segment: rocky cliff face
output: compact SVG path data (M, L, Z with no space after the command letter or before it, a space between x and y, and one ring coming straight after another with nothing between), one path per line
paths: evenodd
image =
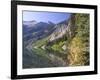
M50 37L49 41L51 42L58 39L63 37L64 36L68 37L69 38L73 37L75 32L76 26L75 28L74 15L71 15L70 19L68 21L64 21L60 23L55 26L56 28L54 32L50 35Z
M67 35L70 39L71 38L75 35L76 26L75 25L75 15L74 14L72 15L71 16L68 23L67 28Z
M61 23L56 25L56 29L55 30L51 35L49 41L50 39L50 42L60 38L64 35L66 34L67 28L67 22L65 20L65 23Z

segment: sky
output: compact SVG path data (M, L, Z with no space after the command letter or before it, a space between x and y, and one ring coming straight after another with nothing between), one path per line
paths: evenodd
M46 22L50 21L54 23L58 23L62 21L66 20L70 17L70 13L54 12L43 12L29 11L23 11L23 21L30 21L34 20L38 22Z

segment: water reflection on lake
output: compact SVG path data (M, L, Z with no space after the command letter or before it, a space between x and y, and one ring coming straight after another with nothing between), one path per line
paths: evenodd
M53 67L62 67L67 66L67 54L57 52L53 51L49 51L41 48L31 48L33 49L29 48L25 48L23 54L23 68L38 68Z

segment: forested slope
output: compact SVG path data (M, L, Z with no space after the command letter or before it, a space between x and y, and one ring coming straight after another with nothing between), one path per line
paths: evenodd
M69 62L69 66L75 66L82 65L80 66L85 65L89 65L89 25L90 27L89 22L89 15L87 14L74 14L75 18L74 17L75 21L75 25L77 28L74 33L74 37L69 40L67 46L68 44L68 50L69 52L67 57Z

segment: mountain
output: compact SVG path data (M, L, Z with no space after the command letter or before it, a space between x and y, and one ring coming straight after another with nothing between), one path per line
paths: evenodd
M38 23L34 20L30 21L23 21L23 25L27 25L28 27L32 27L36 24Z
M64 21L59 23L54 27L56 27L55 31L50 35L50 40L49 38L50 42L60 38L64 36L66 33L67 29L67 25L68 25L67 21Z
M36 24L38 23L34 20L31 21L23 21L23 32L24 34L28 34L28 33L35 25Z
M51 33L49 41L51 42L64 37L65 36L69 38L73 37L75 32L74 33L76 26L75 28L74 17L72 14L70 18L68 19L70 20L66 20L59 23L55 25L55 29L56 28L52 34Z
M55 23L54 23L50 21L48 21L48 25L49 24L53 26L55 26Z
M33 25L32 26L34 27L29 27L31 23L32 22L25 22L28 24L22 26L28 28L27 30L27 34L24 34L24 42L30 42L32 39L32 41L36 41L37 42L33 44L36 46L38 46L39 43L39 47L42 46L49 47L50 49L50 47L54 49L54 48L58 47L58 48L62 47L65 51L66 47L65 45L67 40L68 39L69 39L73 37L75 32L74 33L75 29L75 24L73 20L74 20L74 16L72 14L71 17L67 20L62 21L57 24L55 24L49 21L47 22L39 22ZM33 20L32 24L34 22ZM25 32L24 30L23 32Z
M25 21L23 24L24 29L23 30L24 36L24 40L29 40L33 38L35 38L35 40L38 39L40 39L48 35L52 32L55 25L54 23L50 22L49 23L43 22L29 21L31 22L27 21L29 22Z
M73 15L67 20L65 20L57 24L56 23L54 27L53 25L53 27L50 31L49 29L49 34L45 36L46 37L39 39L38 42L37 40L35 44L34 42L34 45L35 47L45 49L50 51L54 50L52 51L57 51L63 53L67 52L65 51L67 48L67 44L68 40L71 40L69 39L73 37L75 33L75 29L76 27L74 21L74 16Z

